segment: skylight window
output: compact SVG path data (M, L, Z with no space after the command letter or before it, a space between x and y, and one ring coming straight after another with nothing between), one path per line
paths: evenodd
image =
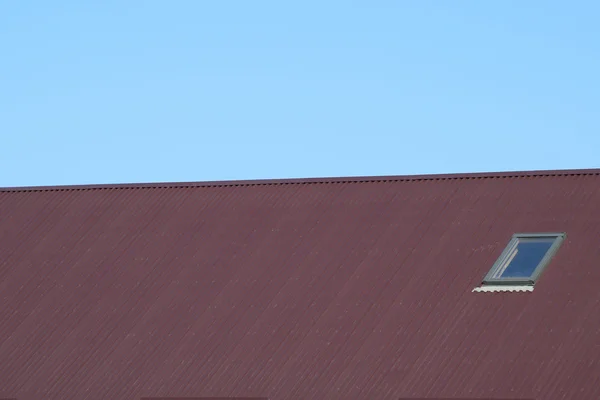
M484 279L482 288L489 286L530 286L531 289L552 257L557 251L565 236L563 233L544 233L542 234L515 234L504 251L500 256Z

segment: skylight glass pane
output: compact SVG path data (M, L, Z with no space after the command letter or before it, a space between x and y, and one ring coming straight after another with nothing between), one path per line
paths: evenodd
M520 239L516 247L508 256L504 264L496 275L501 278L526 278L531 277L534 271L546 254L554 242L556 238L538 238L534 239Z

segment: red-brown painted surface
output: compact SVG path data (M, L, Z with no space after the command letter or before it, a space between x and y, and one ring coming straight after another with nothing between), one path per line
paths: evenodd
M600 398L600 171L586 171L290 181L170 185L150 185L0 190L0 396L22 399L138 399L142 397L263 397L273 399L517 398L546 400ZM531 293L472 293L515 232L567 232L567 238Z

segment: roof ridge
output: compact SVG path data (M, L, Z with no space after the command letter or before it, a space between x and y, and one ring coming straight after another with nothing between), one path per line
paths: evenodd
M375 183L410 182L448 180L495 179L555 177L560 176L600 176L600 168L594 169L546 170L503 172L491 172L444 174L412 175L386 176L344 177L314 178L275 179L267 180L245 180L190 182L137 183L84 185L48 186L16 187L0 188L0 192L32 192L65 191L108 190L133 189L173 189L219 187L266 186L289 185L324 184L357 183Z

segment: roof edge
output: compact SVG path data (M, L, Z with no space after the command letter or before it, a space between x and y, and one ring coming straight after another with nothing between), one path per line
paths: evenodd
M600 168L595 169L534 170L528 171L461 173L413 175L383 176L361 176L339 177L307 178L275 179L249 180L237 180L190 182L135 183L109 184L69 185L44 186L0 187L0 192L62 191L84 190L119 189L145 189L168 188L217 187L259 186L272 185L317 184L350 183L387 182L416 181L445 180L480 179L509 178L545 177L556 176L569 176L600 175Z

